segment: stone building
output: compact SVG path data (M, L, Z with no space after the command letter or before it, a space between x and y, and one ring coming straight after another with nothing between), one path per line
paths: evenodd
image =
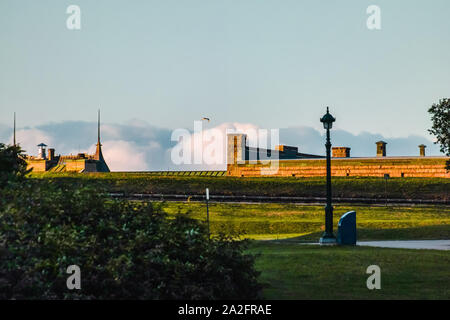
M324 156L307 154L298 152L298 148L294 147L281 145L272 150L252 148L247 145L247 136L243 134L228 134L227 139L227 176L250 177L263 176L262 172L272 165L269 161L277 161L277 170L272 172L272 176L286 176L301 177L326 176L326 160ZM445 156L429 157L425 156L425 145L419 145L419 156L413 156L391 157L387 156L386 142L379 140L376 144L376 157L350 157L350 147L332 147L331 172L333 176L366 176L383 177L386 173L391 177L439 177L450 178L450 173L446 169L446 163L450 158Z
M100 111L98 114L98 137L95 154L91 155L84 153L80 153L76 155L55 155L55 149L49 148L47 153L46 147L48 146L43 143L38 145L38 156L25 156L25 159L28 165L28 169L32 168L34 172L46 172L44 171L53 172L110 172L108 165L107 165L102 153L102 147L100 139Z

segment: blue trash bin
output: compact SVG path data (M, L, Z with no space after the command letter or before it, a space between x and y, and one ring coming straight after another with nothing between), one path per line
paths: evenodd
M356 229L356 211L349 211L342 216L339 221L338 226L337 241L339 245L356 245L357 238Z

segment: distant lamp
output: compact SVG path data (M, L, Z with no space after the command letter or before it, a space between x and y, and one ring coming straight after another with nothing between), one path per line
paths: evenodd
M327 107L327 111L326 114L319 120L323 123L324 129L328 130L331 129L332 129L332 125L336 120L329 112L329 107Z

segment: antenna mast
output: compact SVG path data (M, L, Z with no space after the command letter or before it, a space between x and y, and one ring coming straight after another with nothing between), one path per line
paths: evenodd
M98 109L98 143L100 146L100 109Z
M13 134L13 146L16 146L16 112L14 112L14 119Z

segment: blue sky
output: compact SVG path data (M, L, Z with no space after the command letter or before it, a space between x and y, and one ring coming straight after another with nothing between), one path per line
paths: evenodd
M17 111L19 127L33 127L68 121L95 121L97 107L101 106L103 122L120 124L137 119L159 128L193 128L193 121L205 116L212 118L211 126L229 122L250 123L263 128L284 128L303 126L320 129L319 119L328 104L337 120L336 128L357 135L366 132L392 138L419 136L431 139L427 132L430 122L427 108L441 98L450 96L450 44L450 4L449 0L417 1L380 1L348 0L343 1L257 0L168 0L162 1L0 0L0 125L10 126L13 111ZM366 8L373 3L381 8L382 30L368 30L366 26ZM66 9L71 3L81 7L81 30L67 30L66 25Z

